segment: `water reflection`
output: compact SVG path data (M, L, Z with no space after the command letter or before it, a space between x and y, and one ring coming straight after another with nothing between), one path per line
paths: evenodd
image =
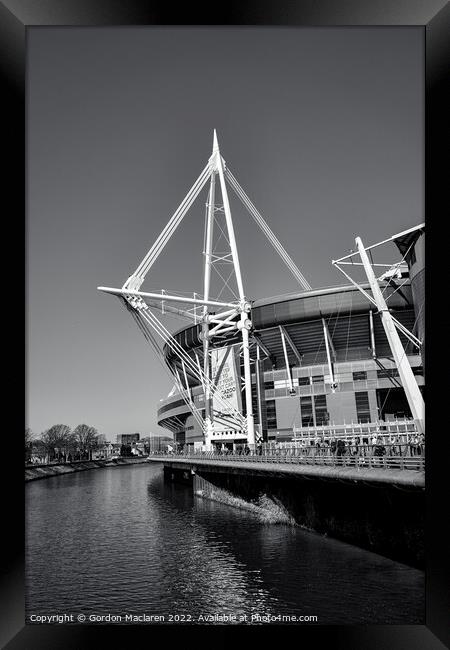
M27 599L27 613L49 614L59 611L105 614L207 614L316 614L320 623L421 623L423 619L423 573L369 552L286 525L263 524L253 514L194 496L188 487L164 483L161 466L141 465L135 467L113 468L36 481L27 485Z

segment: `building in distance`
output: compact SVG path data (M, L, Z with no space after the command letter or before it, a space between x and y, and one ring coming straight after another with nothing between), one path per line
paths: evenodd
M117 434L116 439L117 443L123 445L132 445L135 443L139 442L140 438L140 434L138 433L133 433L131 434Z

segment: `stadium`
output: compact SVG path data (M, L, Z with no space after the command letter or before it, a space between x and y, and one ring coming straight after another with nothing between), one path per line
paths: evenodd
M350 285L291 294L255 301L252 306L251 350L259 347L259 358L253 353L252 374L252 392L255 426L264 441L290 441L337 425L369 423L410 419L411 413L379 314L357 287ZM390 311L400 323L424 340L424 228L420 228L405 236L393 239L401 254L407 253L400 278L395 281L391 278L380 284ZM181 446L198 443L203 440L202 432L181 394L175 391L158 404L158 424L172 432L175 442ZM201 324L179 330L173 336L193 360L201 358L203 349ZM404 335L399 334L419 388L423 394L425 381L423 360L424 348L419 352ZM204 388L193 376L187 378L194 403L204 416ZM212 442L229 444L246 442L245 432L222 430ZM165 360L171 370L182 371L178 357L165 345ZM239 335L231 332L219 345L239 348ZM242 362L236 364L238 381L242 373ZM362 285L364 289L371 295L369 285Z
M313 289L236 179L220 153L217 135L214 131L213 150L207 164L149 251L121 289L100 286L99 290L118 296L175 383L169 395L157 405L157 423L171 433L177 446L233 447L237 444L253 445L271 441L286 443L319 435L331 437L340 426L340 435L354 434L356 424L362 434L375 424L377 431L393 429L389 423L412 422L416 433L424 433L424 223L367 247L356 237L356 251L332 262L350 283L342 286ZM141 285L194 202L208 182L203 248L203 293L184 295L170 291L141 291ZM300 292L252 301L246 296L227 188L232 190L300 286ZM400 261L386 263L374 262L374 248L391 243ZM187 320L189 325L172 333L156 315L155 310ZM355 271L364 271L361 281L351 278Z

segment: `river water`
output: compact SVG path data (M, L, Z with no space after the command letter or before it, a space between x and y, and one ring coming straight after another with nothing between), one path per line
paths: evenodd
M30 482L26 487L26 617L60 614L89 617L117 616L116 622L126 623L125 614L165 616L164 623L206 623L201 617L241 616L241 622L252 622L252 615L271 616L270 622L276 623L278 615L317 616L319 624L424 624L424 573L359 548L284 524L266 524L251 513L193 495L190 487L163 482L162 465L144 464L87 471Z

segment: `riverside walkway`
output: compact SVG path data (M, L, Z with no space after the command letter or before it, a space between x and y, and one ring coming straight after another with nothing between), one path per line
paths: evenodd
M146 458L140 457L121 457L113 459L104 459L64 462L57 462L34 464L25 464L25 482L84 471L108 467L117 467L137 464L146 462Z
M398 445L394 448L385 449L382 455L376 446L366 445L354 453L333 453L328 449L302 447L275 449L268 446L252 451L248 449L231 450L197 451L153 452L148 458L148 462L161 462L168 466L178 467L183 469L225 472L234 472L258 475L270 475L284 477L305 477L390 484L423 488L425 484L424 468L425 464L424 455L403 455Z

